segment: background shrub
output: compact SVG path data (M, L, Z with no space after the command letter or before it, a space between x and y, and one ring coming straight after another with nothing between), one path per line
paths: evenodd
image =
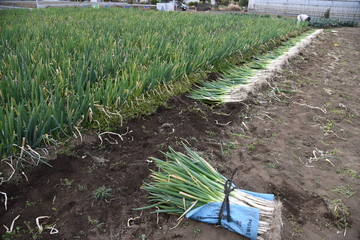
M187 4L190 8L192 6L196 6L197 4L197 2L190 2Z
M356 27L357 25L357 23L353 21L345 21L337 19L333 19L317 18L312 18L310 21L309 25L315 28L321 28L340 27Z
M240 0L239 3L239 5L243 7L247 7L248 5L248 0Z

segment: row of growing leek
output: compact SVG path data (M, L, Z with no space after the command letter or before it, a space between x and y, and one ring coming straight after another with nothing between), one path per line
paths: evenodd
M95 116L97 106L104 106L121 111L121 107L126 103L142 96L159 85L182 80L188 75L208 68L219 63L224 59L235 54L250 56L262 46L272 40L302 31L304 25L297 25L292 21L284 19L259 18L255 16L225 15L203 15L174 12L161 12L113 8L92 9L68 8L66 9L14 10L1 11L0 20L0 153L0 157L11 155L19 151L19 146L28 145L33 148L44 142L71 134L80 123L86 123Z

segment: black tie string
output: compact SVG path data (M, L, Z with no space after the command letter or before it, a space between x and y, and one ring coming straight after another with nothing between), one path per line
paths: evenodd
M230 192L234 190L235 188L236 187L232 187L232 181L234 176L238 169L236 168L233 173L230 179L226 180L225 184L224 185L224 192L225 196L219 212L218 220L218 224L221 225L221 220L223 216L224 207L226 207L227 215L227 221L229 222L233 221L231 220L230 211L230 205L229 198Z

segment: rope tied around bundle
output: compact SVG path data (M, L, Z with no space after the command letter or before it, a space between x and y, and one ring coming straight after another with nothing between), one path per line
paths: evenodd
M232 176L228 179L226 181L224 185L224 191L225 197L224 195L224 200L221 206L218 217L218 225L221 225L221 219L223 218L224 214L223 215L224 209L226 206L227 216L227 221L230 222L232 221L230 214L230 204L229 197L230 193L237 187L232 187L233 183L232 184L233 178L238 169L236 167L232 174Z

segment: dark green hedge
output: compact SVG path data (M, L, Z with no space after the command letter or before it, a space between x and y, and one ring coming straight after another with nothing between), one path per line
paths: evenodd
M351 21L345 21L337 19L332 19L318 18L314 18L310 20L309 25L314 28L322 28L341 27L355 27L357 26L357 22Z

